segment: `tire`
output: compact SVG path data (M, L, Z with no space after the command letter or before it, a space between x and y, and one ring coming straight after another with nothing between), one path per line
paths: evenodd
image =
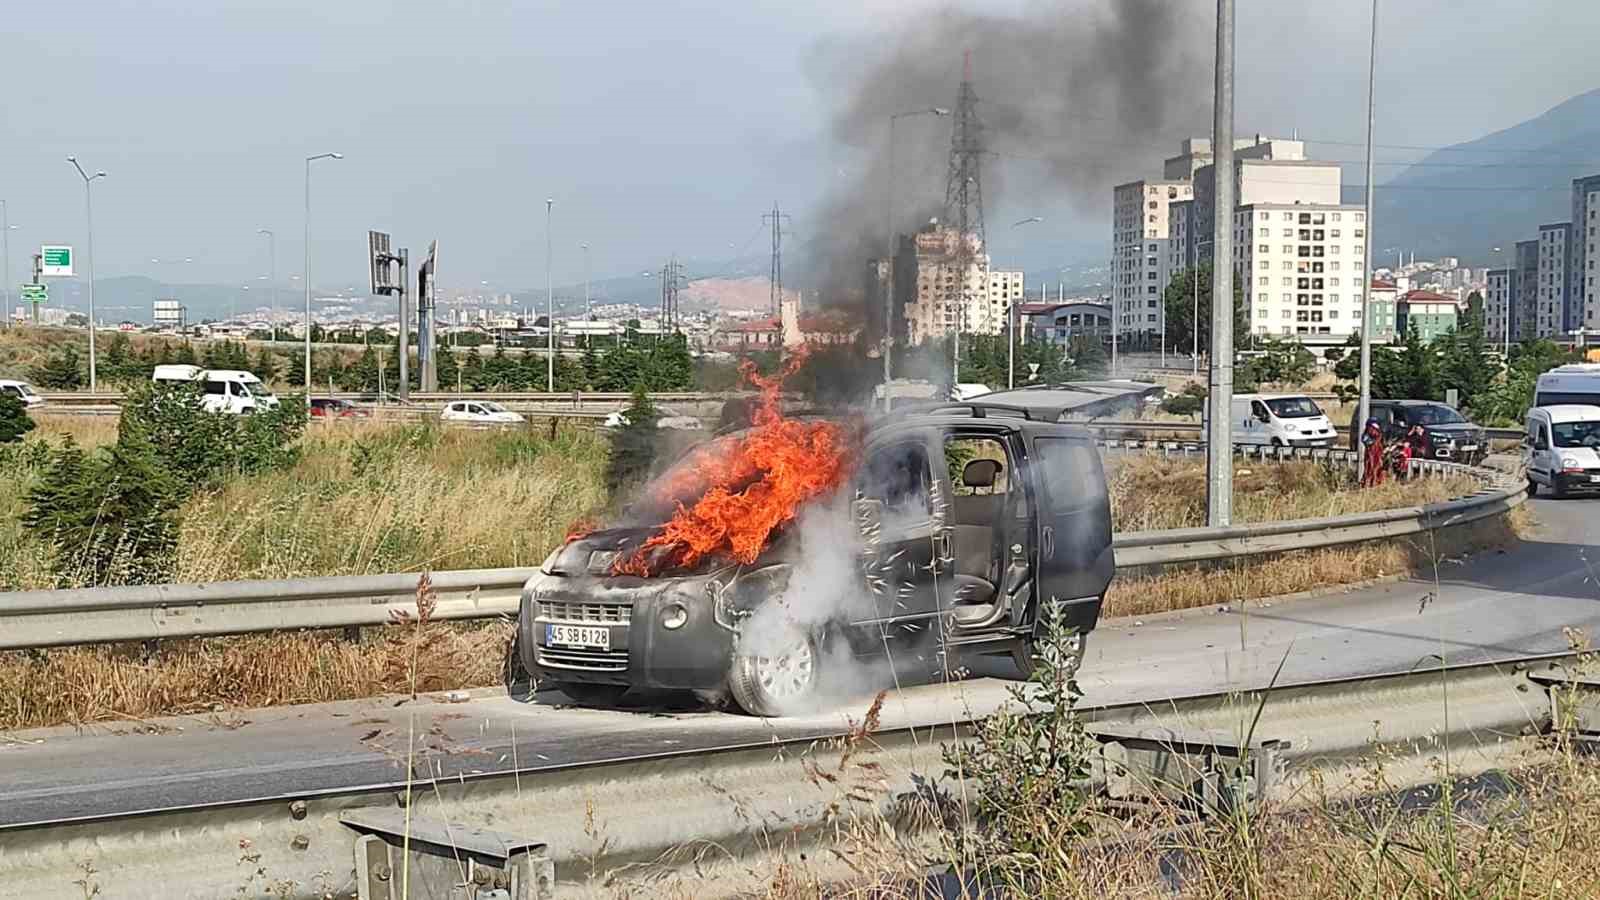
M815 636L796 628L790 630L784 641L786 649L782 654L772 657L735 651L728 678L729 688L737 705L750 714L763 717L780 717L802 710L815 695L820 678L820 656Z
M1532 479L1532 477L1528 477L1527 496L1530 498L1537 498L1539 489L1537 482Z
M1555 473L1552 473L1550 487L1551 496L1555 499L1565 499L1569 493L1562 487L1560 479Z
M628 685L582 682L554 682L549 685L564 694L580 705L608 707L616 704L628 690Z
M1019 680L1030 680L1037 664L1033 637L1029 637L1018 642L1012 649L1011 656ZM1066 663L1074 676L1080 668L1086 654L1087 642L1087 635L1076 635L1076 646Z

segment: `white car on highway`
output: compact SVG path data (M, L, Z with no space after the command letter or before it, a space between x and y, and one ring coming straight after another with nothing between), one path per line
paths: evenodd
M10 395L21 401L26 408L32 408L45 404L44 398L34 391L28 383L17 380L0 379L0 395Z
M668 407L656 407L658 415L655 426L663 429L692 431L706 430L704 421ZM602 423L603 428L622 428L630 423L624 411L616 411L609 414Z
M523 416L496 403L488 401L452 401L445 406L440 417L442 422L479 425L505 425L520 424L526 421Z

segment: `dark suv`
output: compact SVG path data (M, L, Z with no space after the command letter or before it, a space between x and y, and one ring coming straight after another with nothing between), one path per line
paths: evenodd
M631 687L727 692L748 713L777 716L807 708L828 678L859 680L861 658L938 675L963 653L1008 655L1021 676L1031 672L1041 605L1052 604L1074 633L1071 666L1081 661L1085 635L1093 629L1114 570L1109 503L1099 452L1089 432L1081 427L1040 420L1028 409L966 403L937 405L892 415L866 430L860 464L842 498L813 503L748 566L715 561L661 578L613 574L619 555L633 553L670 510L634 519L648 524L599 531L571 540L552 554L522 592L514 660L543 685L552 685L579 702L611 702Z
M1468 420L1452 407L1436 401L1414 400L1371 400L1370 416L1377 419L1383 430L1386 443L1399 440L1415 426L1421 426L1426 436L1425 458L1449 460L1471 464L1481 462L1489 453L1486 429ZM1350 448L1357 451L1364 423L1355 422L1358 412L1353 413L1350 428Z

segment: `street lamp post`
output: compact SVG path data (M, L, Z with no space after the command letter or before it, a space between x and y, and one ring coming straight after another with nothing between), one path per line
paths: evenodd
M9 223L7 202L0 198L0 238L3 238L4 272L3 295L3 306L0 306L0 328L8 327L12 307L9 293L10 277L9 231L14 227Z
M1015 303L1015 298L1009 298L1007 303L1008 363L1008 372L1007 385L1008 389L1014 389L1015 361L1015 332L1016 328ZM1043 217L1035 215L1016 222L1012 225L1012 229L1028 224L1042 222ZM1041 290L1041 301L1044 301L1042 285Z
M276 342L277 316L279 312L276 279L276 263L275 234L271 229L262 228L256 233L267 235L269 245L269 287L272 316L269 342Z
M931 115L942 117L949 114L949 110L941 107L928 108L893 114L889 117L888 168L886 175L886 213L887 259L884 307L885 319L883 341L884 402L886 411L891 406L888 385L892 377L892 363L894 294L894 261L895 257L894 206L895 125L898 119L920 115Z
M99 170L92 176L86 173L73 155L66 158L72 164L82 179L85 187L86 219L86 264L88 287L89 374L91 392L97 391L97 373L95 319L94 281L92 230L92 197L91 184L94 180L105 177L107 173Z
M554 393L554 363L556 348L553 303L553 283L551 270L552 260L552 236L551 231L553 198L547 198L546 256L548 353L547 362L547 391Z
M1374 187L1375 71L1379 5L1378 0L1372 0L1369 54L1369 72L1365 169L1363 253L1358 269L1362 279L1362 317L1360 345L1359 390L1358 410L1353 429L1364 429L1370 413L1372 360L1371 353L1371 335L1372 267L1370 263L1374 220ZM1365 455L1358 456L1358 472L1365 477Z
M591 280L590 253L590 246L586 241L579 245L584 253L585 293L585 320L592 319Z
M311 300L312 287L311 266L312 257L311 242L311 162L322 159L342 160L342 153L330 152L305 157L304 226L304 261L302 275L304 294L305 333L304 338L304 385L308 401L312 390L312 323Z

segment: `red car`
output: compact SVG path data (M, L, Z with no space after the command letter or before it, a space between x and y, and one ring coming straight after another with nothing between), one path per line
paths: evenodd
M370 413L348 401L339 399L327 398L314 398L310 400L309 415L314 418L325 418L330 419L339 418L368 417Z

